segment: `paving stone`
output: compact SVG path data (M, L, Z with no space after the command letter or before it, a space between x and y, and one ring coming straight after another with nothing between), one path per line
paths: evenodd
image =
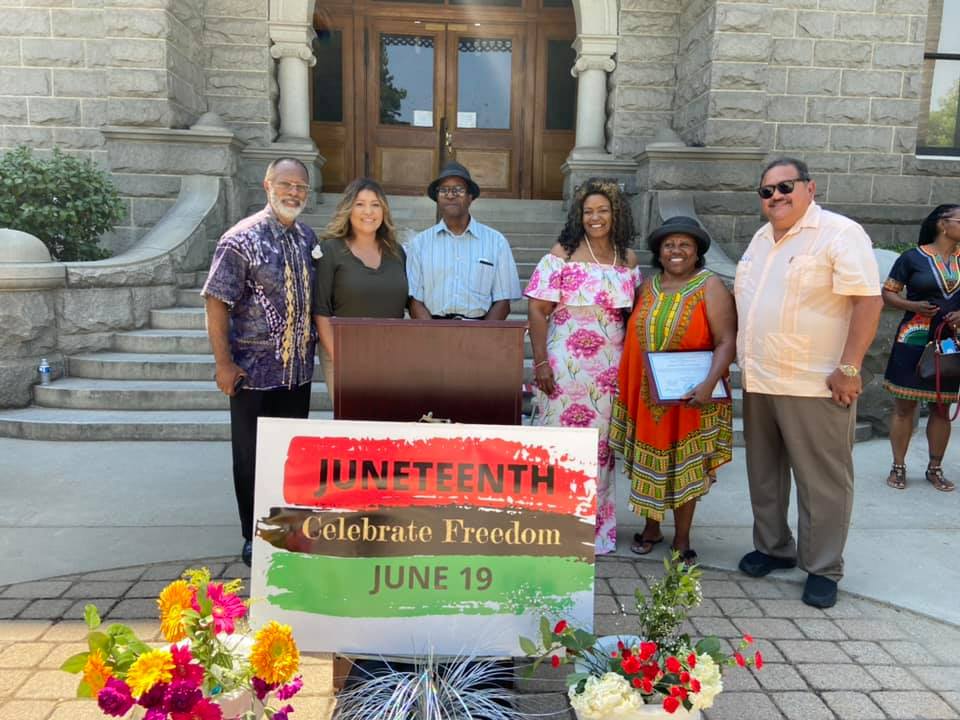
M0 673L0 698L4 698L13 696L23 683L27 681L31 674L31 671L27 669L8 669Z
M86 642L69 642L67 643L45 643L49 651L38 664L37 666L44 669L59 669L65 660L74 655L79 653L88 651L88 646Z
M64 593L63 597L74 598L88 598L121 597L133 586L133 581L81 581L75 583Z
M26 599L0 599L0 620L10 619L16 616L30 601Z
M940 691L948 691L960 689L960 667L956 666L942 667L944 666L917 666L911 668L912 672L930 689Z
M104 720L105 716L94 701L88 699L86 700L72 700L60 703L55 708L53 712L49 717L49 720Z
M56 646L48 643L15 643L0 650L0 668L24 668L36 666Z
M14 620L0 623L0 644L22 641L33 641L39 638L51 627L52 623L44 621L32 620Z
M594 630L597 635L608 635L635 634L637 627L636 618L626 615L613 615L611 616L602 616L596 619L594 625Z
M763 580L749 579L738 579L737 583L743 590L746 596L753 598L762 598L775 599L788 597L782 586L778 583Z
M927 688L919 679L903 668L889 665L866 665L862 666L880 683L883 690L926 690ZM935 690L940 688L930 688Z
M117 581L126 580L133 581L139 579L145 571L145 566L137 566L132 567L98 571L84 574L81 579L85 581Z
M117 600L113 598L89 598L91 599L78 600L63 613L63 619L68 620L84 620L86 607L89 603L95 605L101 617L105 616L116 604Z
M84 622L70 621L62 621L52 625L42 634L41 640L48 642L68 642L86 640L88 629Z
M321 696L305 696L299 694L290 701L295 710L294 717L302 718L329 718L332 714L335 698L331 696L327 697Z
M769 640L792 639L803 639L803 635L794 623L784 619L763 618L735 619L733 621L742 633L747 633L756 638L763 638Z
M893 641L882 643L883 647L892 655L895 660L901 664L910 666L921 665L934 665L939 664L938 659L931 654L928 650L918 643L910 641Z
M766 614L771 617L788 618L825 618L823 610L811 607L798 600L775 600L759 599L757 602Z
M735 667L730 667L723 675L723 682L724 692L731 691L757 691L761 689L760 685L756 679L751 669ZM766 666L761 672L765 672Z
M610 577L607 581L615 594L619 596L627 596L634 600L635 598L634 592L639 589L646 595L649 591L645 582L638 577ZM601 578L597 578L597 582L600 582Z
M162 590L169 585L171 581L161 580L141 580L133 585L125 595L126 598L151 598L156 599Z
M848 655L842 651L838 645L832 642L809 640L781 640L776 643L789 662L794 663L808 662L813 663L827 662L836 663L846 663L851 661Z
M894 658L879 645L875 643L864 641L842 641L838 643L840 648L852 658L854 662L862 664L878 665L883 664L895 664Z
M765 663L761 671L752 670L755 677L763 688L770 690L808 690L809 686L794 668L787 664L775 663Z
M596 564L596 576L610 578L638 578L639 576L636 567L631 563L610 561Z
M841 720L884 720L885 716L882 710L876 706L868 696L862 693L837 691L838 692L826 692L822 694L822 698Z
M701 582L701 587L704 597L715 598L745 597L746 593L737 583L729 580L723 581L710 580Z
M811 692L781 692L772 694L773 699L780 709L789 720L834 720L835 716L819 697Z
M784 662L785 658L773 642L764 638L755 637L752 647L755 651L760 651L765 662Z
M880 690L880 684L861 667L851 664L840 664L820 663L818 664L801 664L797 666L798 670L815 690Z
M956 710L960 711L960 691L950 691L941 693L942 697Z
M836 620L837 624L851 639L880 641L881 640L904 640L908 639L904 632L898 627L892 623L867 619L843 618Z
M0 720L46 720L49 716L55 705L54 701L25 701L15 700L0 706Z
M58 670L40 670L33 673L26 682L24 682L16 692L16 697L22 699L49 699L54 698L60 700L68 699L76 697L76 690L79 682L78 676Z
M730 638L738 638L743 634L730 621L725 618L719 617L699 617L697 618L692 618L691 622L699 635L704 636L715 635L719 637Z
M111 620L126 619L153 618L157 617L157 608L156 601L151 599L144 598L142 599L126 599L119 602L106 616Z
M738 597L734 598L717 598L716 603L722 611L722 614L727 616L748 617L761 616L764 614L757 605L751 600L744 597Z
M221 576L228 579L238 578L248 580L250 577L250 568L241 562L235 562L226 566Z
M941 698L932 692L906 691L882 691L869 694L872 699L894 720L953 720L958 717L957 713Z
M22 619L47 619L56 620L63 616L64 612L73 604L73 600L66 598L60 598L56 599L47 599L35 600L26 608L22 611L18 617Z
M704 598L698 607L692 608L688 613L688 617L716 617L724 615L716 601Z
M783 715L770 699L764 694L753 692L724 692L717 697L713 707L703 713L706 720L782 720Z
M863 617L866 613L859 607L845 596L841 595L837 603L834 607L825 609L824 614L831 618L858 618Z
M63 594L72 584L68 581L35 581L10 586L3 594L3 598L25 598L29 599L50 598L56 598Z
M833 640L831 641L845 640L847 636L833 621L825 619L803 618L798 618L794 622L800 630L809 638L815 640Z
M330 695L333 691L333 672L334 666L332 654L324 653L311 656L302 655L301 660L300 673L303 677L304 687L302 692L306 695Z
M594 592L596 596L613 594L613 591L607 579L599 578L595 580L594 588Z
M621 605L614 596L600 596L595 598L594 609L594 614L596 615L605 614L603 615L623 614Z
M180 578L185 570L196 566L192 564L178 563L172 563L150 566L143 574L140 580L170 581L175 580Z

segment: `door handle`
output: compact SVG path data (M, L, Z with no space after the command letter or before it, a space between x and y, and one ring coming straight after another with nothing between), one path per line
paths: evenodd
M450 132L445 130L444 135L445 150L448 156L452 157L454 155L455 151L453 147L453 137Z

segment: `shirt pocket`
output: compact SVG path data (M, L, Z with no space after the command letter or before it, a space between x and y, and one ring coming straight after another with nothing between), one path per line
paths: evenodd
M764 336L764 354L775 367L779 379L786 380L793 380L799 372L803 372L809 368L812 339L806 335L795 333L769 333Z
M785 275L787 298L792 296L798 299L807 296L832 292L832 268L829 262L829 258L824 254L802 254L793 256L788 265Z
M470 290L479 298L485 299L488 301L491 296L494 278L495 269L492 261L485 258L475 262L470 275Z

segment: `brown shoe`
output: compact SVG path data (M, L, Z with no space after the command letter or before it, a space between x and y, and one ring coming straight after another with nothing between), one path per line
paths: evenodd
M905 465L893 463L891 470L886 482L889 486L895 489L902 490L906 488L906 470Z
M943 492L951 492L955 490L954 483L946 479L940 466L932 467L928 466L926 473L926 478L933 486L937 490Z

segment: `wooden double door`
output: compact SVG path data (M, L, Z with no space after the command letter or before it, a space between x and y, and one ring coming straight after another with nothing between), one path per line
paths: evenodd
M312 136L328 162L324 170L324 187L335 191L360 174L377 178L391 194L421 194L445 162L455 159L467 166L487 197L560 197L562 186L560 168L574 142L576 84L569 71L575 57L571 45L575 31L572 18L564 19L555 11L542 23L532 13L468 14L441 7L430 12L385 12L375 1L347 13L324 12L318 24L318 69L314 76ZM330 68L331 50L323 44L336 41L341 66ZM339 107L339 117L324 116L331 102Z

